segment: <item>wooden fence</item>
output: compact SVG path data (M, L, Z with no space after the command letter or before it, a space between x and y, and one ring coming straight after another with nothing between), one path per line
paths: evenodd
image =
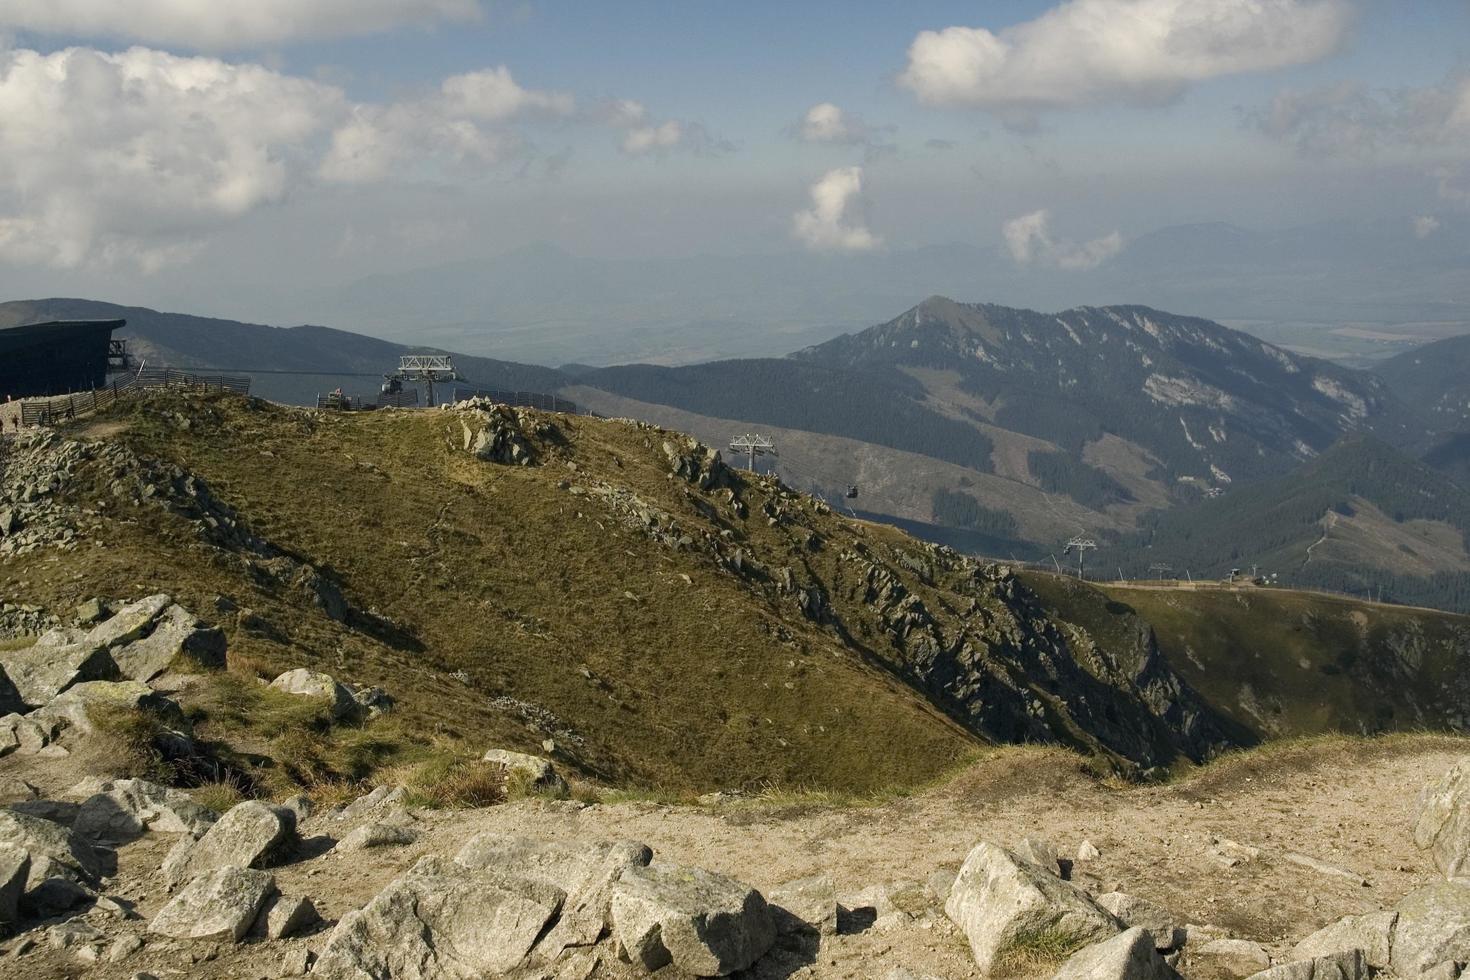
M250 385L250 378L224 375L206 375L168 368L155 368L118 378L104 388L46 398L27 399L21 403L20 422L25 427L49 424L69 419L107 406L122 398L148 390L165 388L204 391L225 391L248 396Z

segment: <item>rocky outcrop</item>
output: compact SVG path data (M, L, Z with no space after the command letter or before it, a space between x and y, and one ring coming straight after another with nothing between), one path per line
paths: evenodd
M501 749L493 749L486 752L481 761L504 767L511 777L524 780L529 787L553 795L564 795L569 792L569 787L550 761L538 756Z
M1121 892L1110 892L1096 897L1097 904L1112 914L1128 928L1142 928L1150 935L1157 950L1168 951L1177 949L1184 944L1186 934L1176 918L1164 910L1146 901Z
M30 854L26 849L13 843L0 843L0 930L19 922L19 903L28 883L30 868Z
M186 792L139 779L118 779L104 782L81 804L73 825L74 832L89 840L116 844L130 841L147 832L157 832L203 836L218 819L217 813L195 802Z
M288 809L256 801L247 801L236 805L222 816L198 839L186 836L180 839L164 860L162 870L169 887L174 887L207 871L223 868L258 868L267 866L293 845L297 839L294 813Z
M274 877L268 873L239 867L220 867L203 873L192 879L155 917L148 927L151 933L178 939L238 942L244 937L275 890Z
M1366 980L1372 974L1361 950L1355 949L1348 951L1333 953L1311 959L1295 961L1279 964L1253 975L1249 980Z
M426 856L363 907L342 917L321 952L311 975L322 980L357 980L364 977L393 977L397 980L474 980L507 972L525 961L542 932L561 909L565 893L538 883L484 871L475 871L453 861Z
M1073 942L1096 942L1122 932L1122 924L1080 889L1008 851L991 843L981 842L969 853L952 887L944 911L966 936L980 971L989 973L1003 954L1025 936L1046 933L1062 936Z
M1396 906L1397 917L1392 933L1390 948L1390 966L1397 975L1407 977L1419 974L1447 961L1462 963L1470 960L1470 886L1443 880L1407 894Z
M513 408L484 399L474 399L456 404L462 429L464 449L480 460L506 465L528 466L535 462L535 450L523 431L521 415Z
M10 844L29 854L28 891L35 889L49 878L60 878L83 884L96 884L103 871L102 859L87 841L67 828L48 820L0 808L0 844Z
M677 971L702 977L722 977L751 966L769 949L776 937L775 924L763 897L755 890L732 879L703 870L669 865L652 865L627 871L613 888L612 909L614 932L621 949L635 962L651 972L672 964Z
M1319 930L1297 944L1292 953L1297 960L1312 959L1334 953L1361 950L1368 965L1374 969L1384 970L1390 967L1393 938L1399 914L1391 909L1359 915L1348 916Z
M1464 759L1451 768L1443 777L1426 785L1417 802L1414 835L1415 844L1422 850L1428 851L1439 869L1448 876L1464 875L1470 868L1470 759Z
M344 720L356 716L360 709L350 690L328 674L297 667L278 676L270 683L272 689L293 695L320 699L329 704L334 720Z

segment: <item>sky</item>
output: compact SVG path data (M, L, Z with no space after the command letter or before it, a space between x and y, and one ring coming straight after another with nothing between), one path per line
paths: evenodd
M847 257L957 241L997 247L1017 266L1064 277L1107 264L1132 238L1162 226L1215 220L1268 229L1336 219L1401 221L1426 237L1470 213L1470 0L1018 0L891 3L505 0L4 0L0 15L0 299L67 294L249 317L252 297L499 254L545 241L594 258L805 252Z

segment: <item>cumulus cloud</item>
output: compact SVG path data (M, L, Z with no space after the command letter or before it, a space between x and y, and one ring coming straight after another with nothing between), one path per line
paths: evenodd
M1386 147L1435 148L1470 144L1470 75L1454 75L1433 86L1376 92L1357 82L1339 82L1305 90L1285 90L1277 94L1269 105L1248 114L1248 121L1266 135L1292 144L1305 155L1368 155Z
M515 82L508 68L503 65L495 68L452 76L442 82L441 89L447 113L488 121L502 121L524 115L570 116L575 110L575 98L565 92L527 90Z
M1412 225L1415 237L1421 240L1425 239L1432 235L1442 226L1438 218L1432 215L1422 215L1412 218Z
M868 230L860 212L863 171L860 166L829 170L810 187L811 208L797 212L793 218L793 235L811 249L821 251L869 251L881 246L881 239Z
M625 132L619 146L621 151L629 156L662 155L674 150L685 150L698 155L708 155L733 152L735 147L732 143L715 138L702 123L672 119L656 122L643 104L634 100L617 99L604 102L591 113L591 120Z
M1049 266L1067 270L1086 270L1095 268L1116 255L1123 246L1122 235L1116 231L1102 237L1082 243L1055 239L1050 232L1050 214L1047 209L1040 209L1005 222L1002 232L1008 248L1014 260L1021 265Z
M894 128L871 126L858 116L847 112L832 102L822 102L810 107L800 120L785 129L788 135L806 143L864 147L869 158L896 149L884 138Z
M245 3L210 0L7 0L0 7L0 29L87 38L124 38L152 44L221 50L318 38L373 33L404 25L475 21L483 15L480 0L249 0Z
M186 257L209 228L260 206L281 200L305 166L300 149L339 118L347 105L339 89L262 68L137 48L114 54L71 48L48 54L21 49L0 53L0 216L0 258L70 267L89 262L126 262L150 270Z
M1018 126L1032 121L1037 111L1105 103L1152 105L1177 99L1192 83L1225 75L1271 70L1318 60L1335 50L1343 40L1352 14L1348 0L1068 0L1035 19L994 33L984 28L957 26L918 33L908 51L908 65L898 80L926 104L964 106L987 110Z

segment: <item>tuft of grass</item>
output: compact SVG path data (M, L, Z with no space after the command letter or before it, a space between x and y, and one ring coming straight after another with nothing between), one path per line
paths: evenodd
M0 638L0 652L13 652L28 649L35 644L37 637L31 636L18 636L20 637Z
M1087 939L1054 926L1020 933L1004 944L998 952L990 973L995 976L1008 977L1028 977L1051 973L1070 956L1087 944Z
M142 709L113 705L100 704L88 707L88 717L95 729L86 744L88 767L117 777L146 779L157 783L172 784L178 777L176 766L165 758L158 745L159 739L168 729L154 713Z
M548 786L538 783L534 774L524 770L511 770L504 775L504 791L506 800L537 799L559 800L569 798L569 791L559 786Z
M226 778L202 784L189 792L196 803L222 814L247 798L246 787L237 779Z
M442 755L413 767L402 780L408 789L407 805L436 809L461 809L493 806L506 801L506 771L504 767L476 759Z

